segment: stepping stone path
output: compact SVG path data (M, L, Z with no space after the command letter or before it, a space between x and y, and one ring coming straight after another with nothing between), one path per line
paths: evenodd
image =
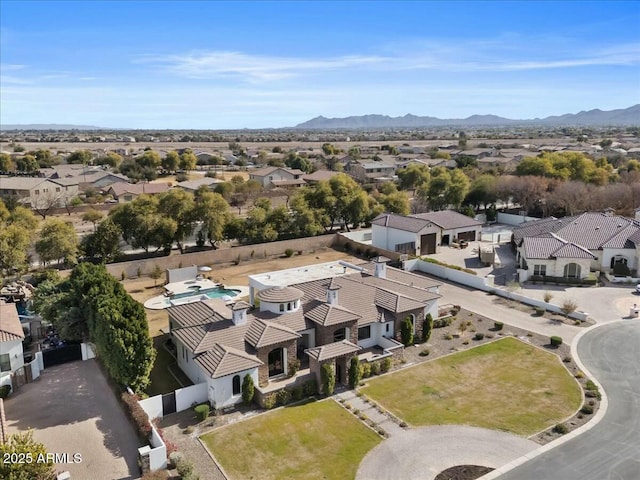
M351 390L346 390L334 394L333 398L345 409L358 418L358 416L353 413L357 410L365 415L368 420L372 421L375 425L374 430L378 431L381 427L389 437L399 433L403 431L397 420L385 413L381 413L371 402L366 402L364 396L361 397L357 396L355 391ZM349 409L345 406L348 404L352 407ZM368 422L360 420L369 426Z

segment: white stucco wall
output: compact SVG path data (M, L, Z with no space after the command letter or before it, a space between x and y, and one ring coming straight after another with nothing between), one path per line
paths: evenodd
M600 262L599 269L605 271L609 271L611 268L611 259L617 256L617 255L625 257L627 260L627 265L629 269L637 269L638 267L637 253L635 249L618 249L606 248L601 252L602 258Z
M242 402L241 390L239 395L233 395L233 377L239 374L241 387L246 374L249 374L253 379L255 385L258 385L258 368L253 368L235 374L215 379L211 378L208 381L208 397L210 402L218 408L220 408L236 404Z
M18 369L24 366L23 350L22 345L22 341L19 339L6 342L0 342L0 354L9 354L10 361L11 367L11 371L14 372Z
M368 325L371 329L371 335L369 339L358 340L358 346L362 347L363 349L370 348L378 344L381 333L383 331L382 324L375 322L377 323L372 323Z
M207 381L202 383L182 388L175 390L176 405L176 409L178 412L190 408L193 403L199 404L208 400L208 385Z
M443 233L444 235L449 234L450 236L450 241L457 237L461 233L471 231L475 231L476 233L475 239L478 241L481 239L482 226L477 226L475 227L467 227L454 229L444 230Z
M186 348L178 338L173 337L177 347L178 365L182 370L191 380L195 384L206 382L208 376L193 359L193 353Z

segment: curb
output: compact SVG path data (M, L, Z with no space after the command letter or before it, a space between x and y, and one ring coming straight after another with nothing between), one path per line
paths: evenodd
M598 424L602 419L606 413L608 406L608 399L605 391L600 383L588 369L584 366L577 353L577 346L582 336L594 329L607 325L624 322L623 319L601 324L597 324L578 333L571 342L571 354L576 364L598 387L601 394L600 405L597 412L590 421L573 431L505 465L504 465L481 477L477 480L493 480L521 465L567 442L589 430Z

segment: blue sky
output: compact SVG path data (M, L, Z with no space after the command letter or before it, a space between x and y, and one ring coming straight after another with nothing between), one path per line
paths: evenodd
M489 113L512 118L534 118L596 108L607 110L640 104L640 1L535 1L515 2L449 1L266 2L78 1L66 2L1 0L0 5L0 123L66 123L129 128L182 128L225 129L293 126L318 115L336 117L374 113L396 116L408 113L451 119Z

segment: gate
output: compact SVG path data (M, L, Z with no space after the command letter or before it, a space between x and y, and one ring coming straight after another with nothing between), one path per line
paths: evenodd
M43 359L45 369L57 365L78 360L82 360L81 344L71 344L65 346L42 351Z
M176 412L176 399L175 392L170 392L172 393L162 394L163 416Z

